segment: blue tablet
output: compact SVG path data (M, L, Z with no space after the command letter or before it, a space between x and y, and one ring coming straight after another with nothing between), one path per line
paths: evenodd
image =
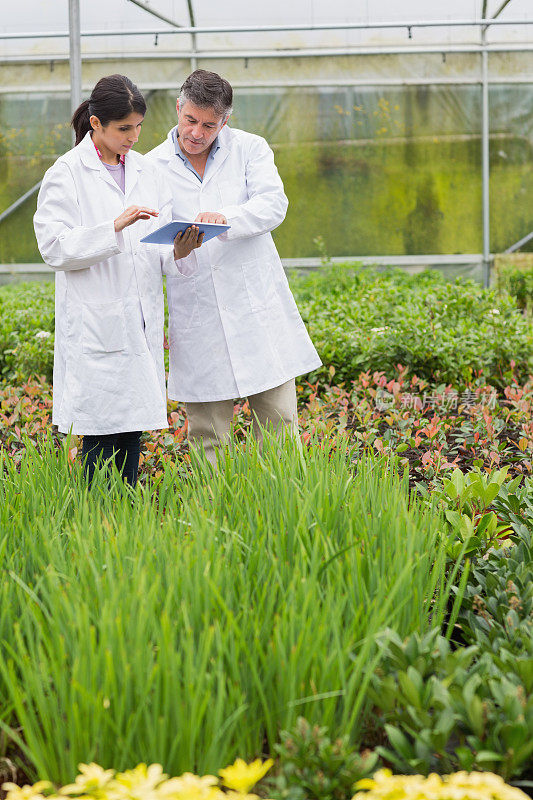
M159 228L143 238L139 241L146 243L165 244L173 244L175 237L180 231L184 231L193 225L199 228L200 233L204 233L203 243L217 236L231 227L228 225L194 222L188 221L175 220Z

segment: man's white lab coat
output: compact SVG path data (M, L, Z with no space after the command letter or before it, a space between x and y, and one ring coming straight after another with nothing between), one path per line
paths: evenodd
M167 279L170 337L170 368L168 392L170 398L188 402L207 402L246 396L276 387L297 376L317 368L321 363L297 309L270 232L283 221L288 204L270 147L262 137L225 126L218 135L219 146L201 181L176 154L171 131L166 140L147 155L158 165L173 194L173 219L194 220L199 212L216 211L224 215L231 227L227 232L203 245L180 262L179 273Z
M163 310L162 269L177 272L170 247L161 252L159 246L140 244L139 239L171 218L171 195L153 164L136 152L129 152L125 160L125 194L118 186L100 160L88 133L80 144L59 158L45 174L39 194L34 223L38 246L44 261L56 271L54 389L53 423L63 432L96 435L167 427L165 380L163 357ZM129 205L143 205L160 211L159 217L137 222L116 234L113 222Z

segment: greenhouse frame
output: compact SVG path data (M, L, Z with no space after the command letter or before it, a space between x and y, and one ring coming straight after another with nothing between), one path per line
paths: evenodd
M290 202L288 218L274 236L286 266L312 267L329 260L392 264L414 269L430 266L488 281L494 253L527 247L533 235L532 189L533 19L527 0L471 1L471 14L455 1L449 4L450 18L431 18L425 4L413 1L391 13L391 3L336 3L317 10L312 2L297 2L289 14L280 3L268 12L234 1L229 15L194 0L111 0L108 4L66 0L41 30L30 29L26 15L0 30L0 169L3 175L0 203L0 281L51 274L41 262L32 235L31 220L42 173L71 143L67 118L100 76L114 72L127 73L147 96L148 111L141 153L156 145L174 123L176 94L187 73L200 66L227 76L236 91L233 124L264 136L273 147Z

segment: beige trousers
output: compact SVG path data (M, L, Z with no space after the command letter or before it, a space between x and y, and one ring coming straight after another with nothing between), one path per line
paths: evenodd
M234 404L233 400L196 403L185 403L188 420L188 439L191 447L203 446L208 460L216 466L216 447L230 442ZM258 442L262 442L261 426L266 428L271 426L276 430L287 429L293 434L297 434L298 426L295 380L291 379L280 386L247 397L251 409L253 421L253 430Z

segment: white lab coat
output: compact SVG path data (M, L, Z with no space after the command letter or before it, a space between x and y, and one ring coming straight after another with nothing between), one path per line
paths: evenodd
M45 174L39 194L34 223L38 246L44 261L56 271L53 423L63 432L97 435L167 427L163 342L164 305L161 269L177 272L170 247L163 253L157 245L141 245L138 239L171 218L171 195L154 166L140 154L130 151L125 158L125 194L118 186L100 160L88 133L80 144L59 158ZM161 211L159 217L137 222L116 234L113 222L129 205L144 205Z
M170 364L168 392L170 398L190 402L207 402L247 396L281 385L290 379L317 368L321 363L297 309L270 232L284 220L288 203L270 148L263 138L225 125L218 137L219 148L207 165L202 183L176 155L171 132L163 143L146 155L160 167L173 193L173 219L193 220L201 211L217 211L226 216L231 230L203 245L181 261L178 274L167 279L170 337Z

